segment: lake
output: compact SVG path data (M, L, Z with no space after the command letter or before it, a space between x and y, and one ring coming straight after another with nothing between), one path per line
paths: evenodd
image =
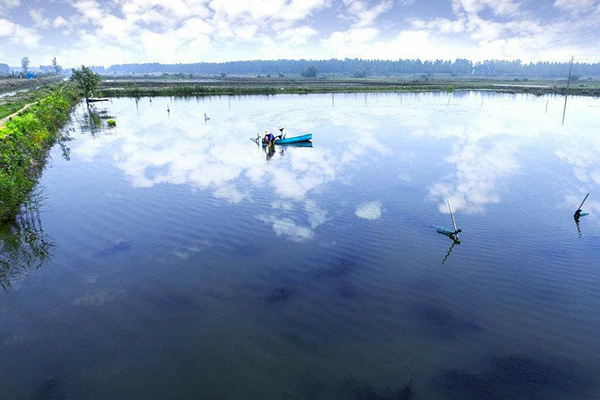
M14 227L1 227L0 281L0 399L591 399L600 396L600 116L600 98L570 97L563 126L563 97L467 92L446 93L317 94L272 96L116 99L95 105L93 114L80 104L64 132L70 137L54 146L35 194ZM313 147L276 146L273 152L249 140L267 128L275 132L280 124L292 135L313 132ZM461 232L455 240L437 232L435 226L453 227L446 201L450 201ZM575 221L573 215L589 191L583 210L591 214ZM106 119L115 118L117 127L108 128Z

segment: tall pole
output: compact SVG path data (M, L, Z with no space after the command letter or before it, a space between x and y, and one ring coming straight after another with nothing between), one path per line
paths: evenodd
M567 85L565 95L565 99L563 113L562 121L562 125L564 125L565 116L566 112L567 100L568 96L568 92L570 84L571 75L573 63L574 56L572 56L572 59L571 59L569 71Z

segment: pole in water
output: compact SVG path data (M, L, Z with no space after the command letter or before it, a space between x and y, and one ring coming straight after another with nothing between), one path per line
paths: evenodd
M589 195L589 193L588 192L580 205L576 211L574 215L574 218L578 219L581 214L582 208Z
M570 64L568 78L567 85L565 93L565 100L564 104L562 121L562 125L564 125L565 116L566 112L567 100L568 96L568 92L570 84L571 75L574 57L573 55Z
M449 209L453 225L454 231L454 233L458 239L458 233L462 231L458 229L456 224L455 219L451 205L449 199L447 199L447 202Z

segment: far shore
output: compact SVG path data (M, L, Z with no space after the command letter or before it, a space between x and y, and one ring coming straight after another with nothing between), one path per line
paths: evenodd
M501 79L480 79L456 77L429 77L425 78L412 76L393 78L344 78L326 77L309 79L305 78L283 77L209 77L173 76L131 75L133 76L103 76L100 91L102 97L130 97L208 95L284 94L378 92L449 92L470 90L541 95L551 94L562 95L566 93L567 80L533 80L525 78ZM600 96L600 80L587 79L570 82L569 95Z

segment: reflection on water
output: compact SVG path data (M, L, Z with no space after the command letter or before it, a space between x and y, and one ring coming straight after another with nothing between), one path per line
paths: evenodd
M51 250L54 245L51 238L43 231L40 215L40 208L44 199L43 189L38 188L31 195L22 208L14 225L0 225L0 284L5 290L9 290L13 282L30 271L41 267L52 258Z
M26 218L36 235L19 234L20 251L6 251L26 266L7 281L15 288L0 295L0 393L10 399L45 397L158 399L178 397L296 399L412 398L417 399L508 398L538 399L595 398L600 368L595 349L599 348L600 308L596 294L600 279L597 267L600 205L593 194L599 192L600 146L597 99L570 98L570 116L561 127L561 98L458 92L449 94L385 94L121 99L75 110L72 140L58 143L42 179L47 194L40 214ZM286 125L290 136L312 131L314 147L276 146L270 150L248 140L257 132ZM579 221L585 235L574 234L572 214L588 191L585 211L591 214ZM109 131L102 118L111 115L118 125ZM458 234L449 200L462 231Z

